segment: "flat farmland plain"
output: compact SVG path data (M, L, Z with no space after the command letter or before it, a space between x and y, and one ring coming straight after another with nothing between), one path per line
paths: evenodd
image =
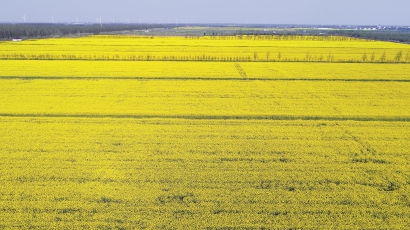
M31 60L29 49L22 60L0 60L0 217L0 228L109 229L364 229L384 228L395 229L410 229L410 86L409 65L405 57L405 45L341 38L307 41L300 38L296 41L286 41L286 46L311 47L304 50L327 46L348 57L355 57L347 47L362 46L363 51L382 47L391 55L403 48L403 59L398 62L347 63L343 62L258 60L190 60L60 60L63 56L49 60ZM136 44L144 50L160 50L161 43L170 57L175 47L187 42L187 46L197 46L197 52L203 52L204 46L227 47L231 58L249 51L237 47L237 37L212 39L117 37L108 36L76 39L60 39L28 41L19 44L1 43L0 54L8 55L14 46L33 47L33 54L56 55L65 49L93 57L93 49L101 55L113 55L135 49ZM257 47L258 53L275 52L285 41L263 37L242 43ZM195 53L190 47L186 54Z

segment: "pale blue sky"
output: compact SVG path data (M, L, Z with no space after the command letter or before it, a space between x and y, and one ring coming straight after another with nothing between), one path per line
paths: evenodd
M75 22L78 17L78 22L96 22L96 17L101 16L103 22L128 22L137 23L141 21L147 23L174 22L205 23L250 23L273 24L347 24L360 25L364 24L371 25L379 24L386 25L410 25L410 0L347 0L341 1L321 0L203 0L91 0L1 0L0 7L0 22L22 22L25 14L27 22L51 22L53 17L55 22Z

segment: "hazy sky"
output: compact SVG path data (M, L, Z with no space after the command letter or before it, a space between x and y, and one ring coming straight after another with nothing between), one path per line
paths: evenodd
M252 23L275 24L348 24L359 25L363 24L404 25L410 25L410 0L283 0L149 0L27 0L1 0L0 7L0 21L22 22L25 14L27 22L52 22L52 16L55 22L75 22L77 17L79 22L96 22L96 17L101 16L103 22L128 22L161 23L175 22L204 23Z

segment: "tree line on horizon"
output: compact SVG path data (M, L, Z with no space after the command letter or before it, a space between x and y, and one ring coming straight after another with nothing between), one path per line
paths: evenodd
M123 32L126 31L130 32L138 30L147 30L157 28L174 28L179 25L151 24L82 24L78 25L34 23L32 24L0 24L0 40L10 40L14 38L18 38L31 39L36 38L59 37L81 36L89 34L94 35L109 33ZM307 35L341 36L374 40L398 42L403 43L410 43L410 32L389 30L387 31L373 31L351 30L335 30L326 31L325 35L322 30L307 30L285 31L281 30L273 32L255 31L230 31L230 33L211 33L212 36L235 35L298 35L302 36ZM227 32L232 28L226 27Z
M103 33L108 33L126 31L140 30L144 30L156 28L169 28L171 25L137 24L94 24L76 25L54 24L44 24L39 23L35 24L0 24L0 40L10 40L16 38L22 38L29 39L36 38L59 37L63 37L83 35L88 34L97 35Z
M328 34L329 35L347 36L350 37L366 39L374 40L387 41L403 43L410 43L410 32L402 31L372 31L350 30L336 30L334 31L329 31Z

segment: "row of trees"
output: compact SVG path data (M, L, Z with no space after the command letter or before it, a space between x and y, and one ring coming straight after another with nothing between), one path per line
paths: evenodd
M164 26L166 25L142 24L102 24L104 25L96 24L73 25L57 24L0 24L0 39L9 40L15 38L41 38L58 36L63 37L80 35L89 34L97 34L115 32L123 31L144 30L155 28L163 28L170 27L170 25Z
M356 30L336 29L328 30L306 29L301 29L299 30L276 30L267 32L261 31L235 31L233 32L227 31L222 34L226 35L247 36L253 36L260 37L265 36L269 37L273 36L274 38L281 37L286 39L290 39L303 40L314 38L315 39L328 39L328 37L337 37L334 39L344 39L339 37L345 37L345 39L362 39L382 41L390 41L404 43L410 43L410 31L390 30L377 31L361 30Z
M347 37L358 38L373 40L386 41L390 41L404 43L410 43L410 34L409 32L399 31L372 31L350 30L332 30L327 32L328 35L345 36Z
M226 26L226 33L220 27L221 32L211 34L212 39L233 39L232 37L220 35L225 34L237 35L236 38L241 39L255 39L278 40L308 40L333 41L348 40L356 38L375 40L392 41L406 43L410 43L410 33L405 31L396 31L392 30L380 31L346 30L327 30L323 36L323 30L278 30L266 32L256 32L234 31L234 33L228 33L231 29ZM0 24L0 39L7 40L18 37L23 38L39 38L59 36L61 37L90 34L99 34L120 32L124 31L147 30L155 28L174 28L179 25L149 24L85 24L81 25L75 24L53 24L36 23L32 24ZM170 35L175 35L172 31ZM204 34L210 35L208 32Z
M266 52L265 56L260 55L258 52L254 52L253 56L249 55L237 56L209 55L194 56L192 55L164 55L138 54L125 54L87 55L63 54L58 55L56 54L26 54L20 53L0 54L0 59L7 60L93 60L97 61L102 60L125 61L214 61L237 62L331 62L335 63L342 62L361 63L359 62L368 63L410 63L410 51L408 50L404 55L404 51L400 51L393 57L390 59L384 51L379 57L374 52L370 54L364 53L361 58L353 59L336 59L334 54L330 53L326 55L320 54L312 54L308 51L304 57L284 57L283 52L274 53Z
M382 55L381 55L379 59L377 59L374 52L370 55L370 56L366 53L363 54L362 58L362 62L384 62L388 61L387 56L385 51ZM403 52L404 51L399 51L395 56L390 62L397 62L395 63L404 62L410 62L410 51L407 51L406 55L404 57Z
M215 40L231 40L235 39L242 40L263 40L284 41L361 41L356 38L349 37L343 36L335 36L313 35L291 35L284 34L280 35L247 35L225 36L210 36L210 39Z
M344 39L340 37L345 37L345 39L362 39L382 41L390 41L402 43L410 43L410 32L406 31L394 30L374 31L358 30L353 30L333 29L331 30L296 30L292 31L292 30L285 31L277 30L273 32L257 32L247 33L237 32L232 35L242 36L250 35L259 37L264 36L273 36L277 38L278 36L286 39L295 40L308 40L312 38L317 39L327 39L330 37L334 37L335 40L340 39Z

